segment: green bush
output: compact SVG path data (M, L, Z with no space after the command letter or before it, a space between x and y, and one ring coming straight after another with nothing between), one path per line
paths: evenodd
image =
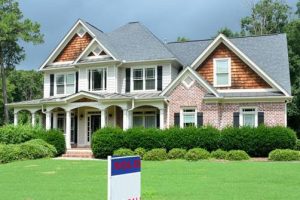
M184 158L189 161L195 161L204 159L208 159L210 157L210 153L206 150L201 148L192 148L194 149L190 149L186 154Z
M246 151L250 155L256 157L264 157L268 156L269 152L275 149L294 149L296 142L296 135L294 131L289 128L277 126L273 127L260 126L256 128L248 127L234 128L230 127L223 129L221 134L220 147L221 148L227 151L231 150L238 149Z
M299 138L296 142L295 150L296 150L300 151L300 142Z
M92 140L92 149L93 153L96 158L107 158L107 156L112 155L113 155L114 150L121 148L127 148L124 144L124 135L122 129L118 128L105 127L107 128L100 129L93 133Z
M37 158L54 157L57 153L57 152L54 146L49 144L43 140L41 139L35 139L19 144L11 144L3 145L5 144L0 145L0 163L6 163L18 160L39 159Z
M231 150L227 153L226 160L249 160L250 158L249 156L245 151L241 150Z
M211 157L217 159L226 159L226 157L228 152L221 149L217 149L216 151L212 151L211 153Z
M143 159L144 155L146 152L147 151L143 148L139 147L140 148L136 148L134 151L134 154L137 155L138 155L142 158L140 159Z
M166 160L167 158L167 154L166 149L158 148L154 149L153 149L145 153L143 158L144 160L155 161L159 161Z
M41 133L39 138L40 138L44 140L48 143L52 145L56 148L57 152L55 156L59 156L65 153L66 149L65 138L63 134L64 133L57 129L51 129L53 130L48 130L46 133L42 134Z
M174 148L175 149L171 149L168 153L168 158L171 159L184 159L184 157L187 152L187 151L186 149Z
M21 143L37 138L37 135L38 131L42 131L42 129L37 127L35 131L31 126L27 125L20 125L16 126L12 125L6 125L1 127L0 128L0 143L7 144L17 144Z
M300 160L300 152L298 151L287 149L278 149L271 151L269 154L269 160L276 161L293 161Z
M113 154L115 156L133 156L134 154L134 152L130 149L125 148L121 148L119 149L114 151Z

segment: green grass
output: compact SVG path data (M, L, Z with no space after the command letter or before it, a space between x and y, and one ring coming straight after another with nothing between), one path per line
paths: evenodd
M143 200L181 200L185 199L192 200L206 199L221 200L227 199L234 200L247 200L251 199L255 200L300 199L300 162L221 162L211 161L193 162L181 161L147 162L144 161L142 165L142 196ZM75 199L88 200L106 200L107 169L105 161L76 161L54 160L37 160L33 161L14 162L9 164L0 165L0 199L7 200L71 200Z

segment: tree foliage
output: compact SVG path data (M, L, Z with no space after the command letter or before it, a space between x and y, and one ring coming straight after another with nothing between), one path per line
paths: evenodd
M177 42L185 42L189 41L189 39L185 37L177 37Z
M221 34L225 35L225 36L230 38L234 37L238 37L241 35L237 32L235 32L228 28L228 27L224 27L219 30L217 35Z

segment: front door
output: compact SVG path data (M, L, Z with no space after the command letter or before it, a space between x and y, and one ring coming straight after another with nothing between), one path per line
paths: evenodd
M101 128L101 115L99 114L93 114L88 116L88 127L87 142L89 146L91 144L92 134L97 130Z

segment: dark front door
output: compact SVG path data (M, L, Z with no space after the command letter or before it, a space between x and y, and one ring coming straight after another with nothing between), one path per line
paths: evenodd
M91 142L92 134L96 131L101 128L101 115L92 115L88 116L88 132L87 141L90 145Z

